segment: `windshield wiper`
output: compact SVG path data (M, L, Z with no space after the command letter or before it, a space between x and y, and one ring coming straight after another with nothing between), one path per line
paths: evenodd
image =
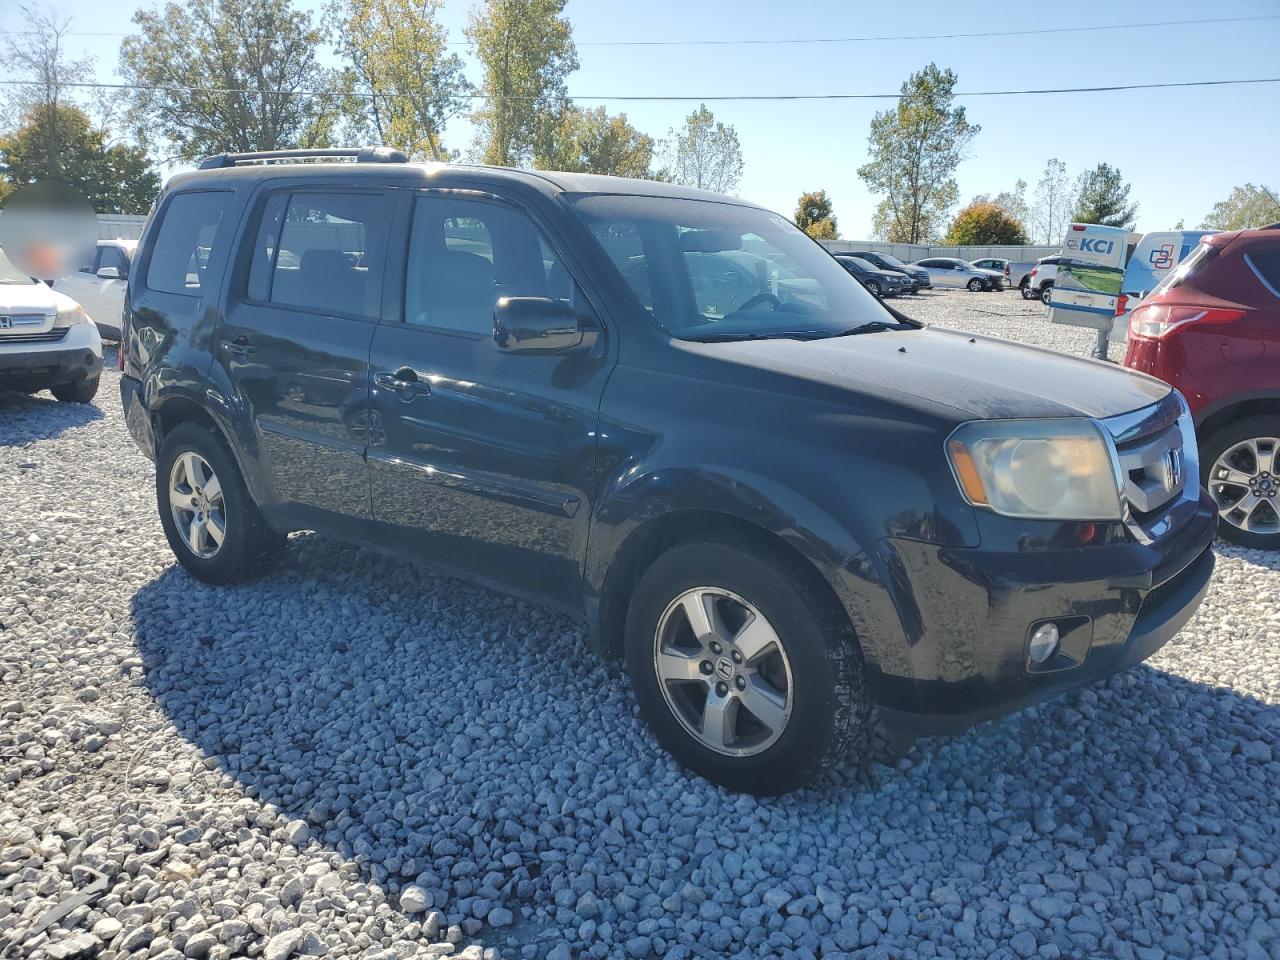
M867 322L830 335L832 337L840 337L894 330L916 329L905 324L888 323L877 320Z
M813 331L765 331L757 332L712 333L695 336L690 336L685 338L696 342L707 343L748 341L778 339L809 339L819 334Z

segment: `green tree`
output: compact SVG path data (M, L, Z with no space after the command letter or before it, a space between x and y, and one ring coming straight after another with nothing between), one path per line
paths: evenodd
M94 128L88 116L77 107L61 106L53 110L38 108L26 117L24 123L13 133L0 138L0 181L14 188L49 180L63 181L88 200L98 213L142 214L147 212L160 190L160 177L150 166L145 151L140 147L121 144L107 145L105 131Z
M1263 226L1280 221L1280 200L1275 192L1264 186L1247 183L1233 189L1227 199L1216 203L1202 223L1202 229L1224 231Z
M972 203L958 213L943 241L947 245L1025 244L1027 240L1023 224L994 202L978 200Z
M1076 199L1071 222L1119 227L1131 230L1135 227L1138 204L1129 202L1130 185L1123 180L1120 170L1105 163L1099 163L1094 169L1083 174L1077 182Z
M297 146L324 124L324 113L337 105L301 93L323 87L330 79L316 57L323 37L309 14L295 9L290 0L190 0L182 6L169 2L161 12L137 11L132 20L141 32L125 38L120 51L120 74L132 88L126 93L127 117L143 141L167 140L177 158L190 160L216 152L272 150Z
M656 143L652 137L639 131L628 122L625 113L612 116L602 107L583 109L570 105L556 119L541 126L534 148L533 165L540 169L603 174L639 178L649 177Z
M933 236L959 193L953 175L980 127L968 122L963 106L954 106L955 73L930 64L903 82L900 98L895 108L875 113L867 143L871 159L857 171L873 193L886 195L877 208L875 223L878 234L899 242L919 243Z
M29 5L19 7L18 21L24 25L23 32L4 35L3 62L16 82L4 89L6 94L0 116L0 130L14 131L44 114L43 133L55 139L40 149L46 160L44 176L57 179L60 175L61 147L56 138L62 134L62 125L57 119L62 108L79 106L74 85L93 80L93 59L89 57L74 59L66 51L66 36L73 22L48 10Z
M566 77L579 66L569 21L561 16L566 0L486 0L471 10L467 33L485 73L481 91L485 94L484 105L472 116L477 128L477 154L483 162L503 166L520 166L530 161L544 124L558 120L568 107Z
M463 58L447 52L448 33L438 19L442 0L332 0L326 10L330 36L347 69L348 95L344 102L357 110L357 126L366 125L379 143L400 149L412 156L441 160L450 158L441 141L445 122L468 106L472 87L463 74Z
M799 199L794 222L811 237L815 239L838 239L839 235L831 201L825 190L803 193Z
M1028 223L1030 218L1030 209L1026 198L1027 182L1020 178L1015 181L1014 189L998 193L990 200L1015 220L1024 225ZM985 200L986 196L974 199L981 199Z
M1053 245L1061 242L1069 222L1067 214L1071 204L1070 183L1065 163L1053 157L1048 162L1035 191L1035 200L1030 222L1043 244Z
M719 193L733 193L740 183L744 167L741 145L735 128L718 121L704 103L688 116L682 129L669 132L668 147L671 152L671 163L662 174L675 182Z

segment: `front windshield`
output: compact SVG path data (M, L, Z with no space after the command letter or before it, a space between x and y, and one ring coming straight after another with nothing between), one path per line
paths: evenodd
M851 257L846 258L865 272L875 272L879 269L875 265L868 261L859 257Z
M2 250L0 250L0 283L7 284L31 284L35 282L11 263Z
M901 267L906 265L903 261L891 255L885 254L879 254L878 256L881 261L891 267Z
M681 339L704 340L834 336L876 323L898 326L891 315L829 254L785 218L762 210L720 202L656 197L591 195L577 199L573 205L608 254L647 313L668 333Z

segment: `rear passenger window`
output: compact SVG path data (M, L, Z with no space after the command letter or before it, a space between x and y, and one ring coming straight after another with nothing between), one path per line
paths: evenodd
M1280 246L1257 249L1244 257L1257 276L1261 279L1272 295L1280 298Z
M377 194L297 193L272 195L264 206L251 256L248 290L249 299L281 306L368 317L378 316L383 260L382 226L387 216L385 196Z
M495 301L502 296L528 296L572 300L576 289L565 267L533 221L521 211L498 203L438 197L420 197L416 202L408 255L405 289L405 321L409 324L485 336L492 335Z
M147 270L146 285L152 291L190 296L202 296L203 279L219 226L230 199L229 192L198 192L178 194L168 203L154 241Z

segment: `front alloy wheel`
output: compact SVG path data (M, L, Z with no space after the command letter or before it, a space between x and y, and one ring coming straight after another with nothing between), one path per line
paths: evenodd
M226 508L220 481L207 461L194 451L186 451L175 460L170 472L169 487L169 504L176 531L187 548L197 557L208 560L217 554L225 538L226 526Z
M625 633L627 666L641 714L663 746L685 767L727 788L765 795L781 794L806 783L843 760L865 738L870 704L860 651L849 620L816 573L802 561L752 537L735 538L686 541L659 555L646 569L630 594Z
M983 282L977 278L973 278L967 283L968 289L972 292L980 292L983 288Z
M660 618L654 638L654 665L666 703L688 733L709 749L728 756L750 756L770 748L784 731L792 709L791 665L776 632L759 610L743 598L721 588L694 587L673 600Z

